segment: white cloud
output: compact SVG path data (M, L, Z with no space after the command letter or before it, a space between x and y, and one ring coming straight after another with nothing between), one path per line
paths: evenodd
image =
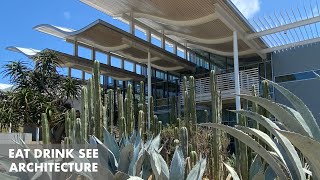
M5 89L11 87L13 85L8 84L4 84L0 83L0 89Z
M63 14L64 18L67 20L71 19L71 13L69 11L65 11Z
M260 0L232 0L232 1L234 4L244 16L248 19L252 18L254 15L260 11Z

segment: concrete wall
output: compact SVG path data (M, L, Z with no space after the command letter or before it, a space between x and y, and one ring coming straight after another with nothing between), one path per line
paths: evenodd
M314 70L320 69L320 44L314 44L306 46L295 48L290 50L286 50L282 52L274 53L272 55L273 71L275 77L278 76ZM318 124L320 124L320 81L315 79L311 79L307 80L304 80L288 82L278 83L288 89L304 101L304 102L310 109L317 120ZM275 95L275 100L280 103L285 104L292 107L290 103L278 92L276 90Z

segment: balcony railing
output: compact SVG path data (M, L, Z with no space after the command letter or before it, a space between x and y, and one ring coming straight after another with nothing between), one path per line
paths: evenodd
M252 90L252 86L255 86L258 94L259 92L259 73L258 68L254 68L252 69L251 69L240 71L240 90L241 94L251 94ZM234 99L235 97L235 90L234 73L227 73L225 74L221 74L217 75L217 87L218 89L221 93L222 100ZM207 102L211 101L210 82L210 77L204 77L206 78L202 78L196 79L195 86L196 84L196 102L198 103L203 102ZM183 82L180 82L180 96L181 104L183 104ZM189 86L188 89L189 91Z

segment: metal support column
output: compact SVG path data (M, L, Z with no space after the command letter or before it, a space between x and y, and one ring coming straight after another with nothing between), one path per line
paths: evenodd
M239 67L238 50L238 42L237 33L235 30L233 33L233 42L234 60L234 74L235 84L236 102L236 110L240 110L241 109L241 105L240 96L238 96L240 93L240 88ZM239 121L238 115L237 114L237 124Z
M148 81L148 130L150 130L150 121L151 117L150 116L151 108L150 104L151 92L151 76L152 78L151 69L151 60L150 62L151 55L149 51L148 52L148 65L147 63L148 71L148 77L147 75Z

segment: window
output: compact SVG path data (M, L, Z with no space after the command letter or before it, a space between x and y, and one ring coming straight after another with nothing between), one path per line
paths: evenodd
M275 77L275 81L278 83L294 81L302 80L306 80L316 78L316 74L312 71L307 71L309 72L305 72L292 74L280 76ZM319 70L318 70L314 72L319 72Z

